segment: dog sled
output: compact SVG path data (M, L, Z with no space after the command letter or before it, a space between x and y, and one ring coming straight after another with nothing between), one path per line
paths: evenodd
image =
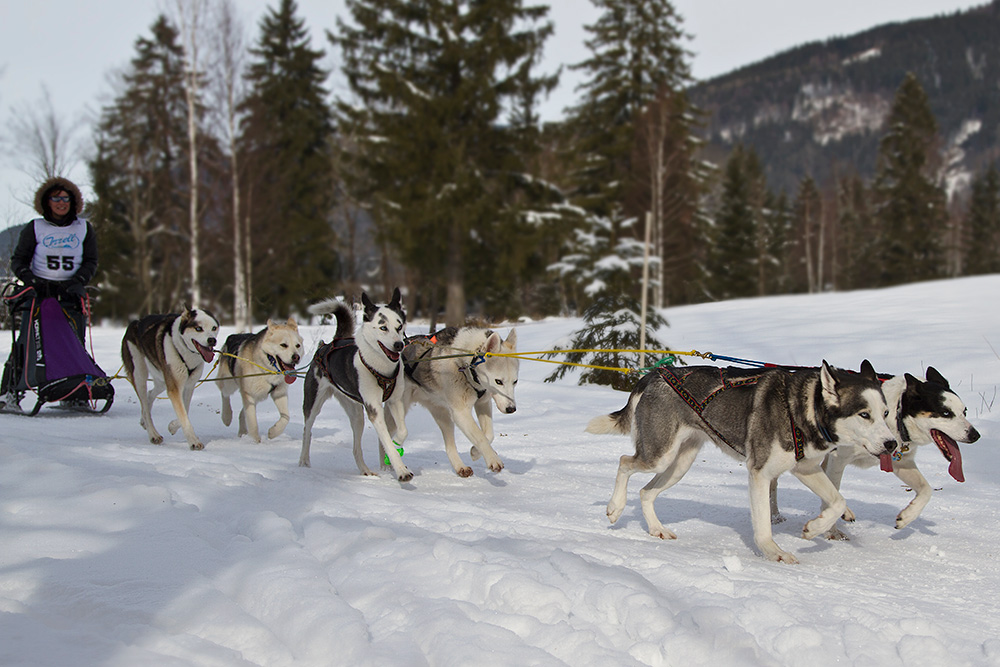
M0 392L0 411L23 413L34 417L45 403L56 403L60 407L92 413L104 413L112 406L114 390L109 378L88 353L73 328L69 315L55 297L39 298L33 289L23 288L11 283L3 289L3 300L10 316L12 337L12 352L4 367ZM22 408L20 403L30 391L36 395L36 403L29 411Z

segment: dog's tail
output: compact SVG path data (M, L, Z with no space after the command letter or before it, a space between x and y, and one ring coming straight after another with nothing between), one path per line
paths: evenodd
M631 432L633 405L631 399L626 406L615 412L608 414L595 417L589 421L585 429L586 432L594 434L619 434L626 435Z
M335 298L330 298L313 304L308 307L308 311L315 315L333 315L337 322L337 326L335 338L342 338L354 336L355 326L355 321L352 308L347 304Z

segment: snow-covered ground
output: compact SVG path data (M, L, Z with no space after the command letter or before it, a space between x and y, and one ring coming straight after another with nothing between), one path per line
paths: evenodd
M893 520L912 495L892 476L875 469L848 469L842 489L859 520L848 528L850 542L802 541L801 526L818 511L818 500L791 476L782 477L780 500L788 521L775 527L776 541L802 561L794 567L765 561L753 548L744 468L709 444L685 480L658 498L659 515L680 537L667 543L646 534L636 493L647 478L636 476L622 520L612 527L604 516L619 456L631 449L627 438L583 434L589 417L621 408L627 395L600 387L542 383L550 364L522 361L517 413L497 416L496 448L508 467L495 475L476 462L472 479L453 474L432 419L420 406L411 411L405 461L417 476L402 486L389 474L363 479L350 456L350 426L334 401L327 404L314 429L311 470L299 468L302 381L291 386L292 423L278 440L255 445L221 424L219 392L207 383L195 392L191 419L207 450L190 452L180 433L158 447L147 442L131 386L116 379L117 402L104 417L48 409L34 418L0 414L0 665L95 665L617 665L1000 665L998 508L1000 504L1000 312L995 307L1000 275L861 292L766 298L668 309L670 326L658 334L671 347L788 364L857 366L867 357L880 372L921 374L931 364L952 381L983 438L963 448L966 483L954 482L936 448L922 448L918 462L937 492L918 521L897 532ZM555 319L518 326L520 350L546 350L580 325L579 320ZM118 370L121 328L94 330L96 360L111 374ZM153 415L162 432L173 415L168 402L158 400ZM306 326L307 354L330 329ZM374 463L377 444L370 426L365 433L367 461ZM259 411L264 430L277 418L270 403ZM0 354L6 359L10 333L2 332Z

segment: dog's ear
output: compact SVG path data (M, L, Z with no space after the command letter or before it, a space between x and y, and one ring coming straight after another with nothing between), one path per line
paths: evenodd
M364 321L370 321L377 310L377 305L371 301L366 292L362 292L361 298L364 309Z
M266 326L268 329L272 329L275 325L275 324L269 317L266 322Z
M286 325L291 328L295 330L299 329L298 328L297 323L295 319L291 317L289 317L286 322Z
M941 385L946 389L950 389L949 382L933 367L928 367L925 376L927 381L930 382Z
M860 367L860 375L865 379L874 382L878 382L877 374L869 360L864 359Z
M484 348L484 353L495 353L499 351L502 344L502 340L499 334L495 332L490 332L486 340Z
M504 342L504 346L512 350L516 350L517 342L517 338L516 329L512 328L509 333L507 338Z
M391 299L388 305L391 310L401 311L401 293L398 286L394 288Z
M833 370L825 360L823 360L820 372L820 378L824 402L829 405L834 406L839 405L839 396L837 392L838 381L834 375Z

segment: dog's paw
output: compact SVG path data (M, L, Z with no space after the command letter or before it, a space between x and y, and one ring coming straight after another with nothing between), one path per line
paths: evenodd
M606 510L607 516L609 520L612 524L616 523L620 517L623 511L624 507L620 507L616 506L612 503L609 503Z
M195 442L190 445L190 449L193 450L197 451L204 450L204 444L200 442Z
M850 522L855 522L856 518L855 514L848 507L843 514L841 518L845 521Z
M772 525L776 525L785 522L786 518L782 514L778 513L771 516L771 521Z
M787 552L781 551L779 550L778 554L774 556L768 556L768 560L779 562L787 564L798 564L799 562L797 558L793 555Z
M795 556L790 553L784 551L772 541L770 545L765 545L761 550L765 558L770 561L791 564L796 564L799 562Z
M398 481L402 483L411 481L413 478L413 473L407 469L403 473L398 476Z
M905 527L911 523L918 515L907 516L906 510L902 510L896 519L895 528L897 529L901 529Z
M158 434L151 435L149 439L152 444L157 445L161 445L163 442L163 436Z
M179 430L180 426L180 421L177 419L175 419L170 422L168 426L168 430L171 435L175 435L178 430Z
M470 448L470 455L474 462L475 461L479 460L482 456L479 450L475 445Z
M465 465L464 467L457 469L456 472L460 477L465 478L471 477L474 473L472 468Z
M845 533L835 526L828 531L825 535L825 539L832 541L849 541L850 537Z
M277 437L283 433L285 429L285 424L277 425L277 424L268 429L268 438L273 439Z
M300 458L299 463L298 462L299 467L304 467L308 468L311 467L310 459L306 458Z
M651 527L649 530L649 534L654 537L657 537L664 540L676 540L677 538L676 534L661 525L657 527Z
M488 466L490 470L497 473L501 472L504 468L504 464L500 459L496 459L495 461Z

